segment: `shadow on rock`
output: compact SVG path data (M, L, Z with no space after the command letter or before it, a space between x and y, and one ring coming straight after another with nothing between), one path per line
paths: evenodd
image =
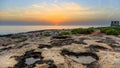
M48 48L48 49L53 47L50 45L44 44L40 44L38 48L43 49L44 48Z
M99 56L98 58L97 54L89 52L71 52L65 49L63 49L61 53L63 56L66 56L66 54L68 58L73 60L74 61L75 61L81 64L90 64L99 60Z

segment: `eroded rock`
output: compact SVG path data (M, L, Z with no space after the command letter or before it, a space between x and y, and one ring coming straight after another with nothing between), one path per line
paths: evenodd
M32 51L28 51L23 55L21 56L16 58L16 59L18 62L15 66L15 68L19 68L24 67L22 68L27 67L34 67L35 65L33 64L37 61L39 61L44 58L41 56L41 52L34 52L34 50L30 50ZM28 63L28 61L29 61L29 62Z
M76 52L78 53L67 51L69 50L62 50L61 54L65 56L65 55L69 56L67 57L79 63L84 64L89 64L98 60L99 60L99 58L95 53L87 52Z

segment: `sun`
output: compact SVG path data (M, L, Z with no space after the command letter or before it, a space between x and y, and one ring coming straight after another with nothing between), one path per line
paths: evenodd
M44 19L46 21L56 25L62 24L64 22L68 20L68 16L67 16L63 14L49 14L45 16Z

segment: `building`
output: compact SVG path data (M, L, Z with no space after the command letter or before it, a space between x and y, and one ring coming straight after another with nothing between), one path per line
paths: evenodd
M113 27L120 26L120 25L119 21L111 21L111 27Z

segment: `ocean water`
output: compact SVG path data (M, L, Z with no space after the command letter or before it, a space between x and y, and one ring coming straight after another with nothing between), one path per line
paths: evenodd
M91 26L0 26L0 35L9 34L11 34L23 32L33 31L40 30L53 29L66 29L79 28L87 28Z

